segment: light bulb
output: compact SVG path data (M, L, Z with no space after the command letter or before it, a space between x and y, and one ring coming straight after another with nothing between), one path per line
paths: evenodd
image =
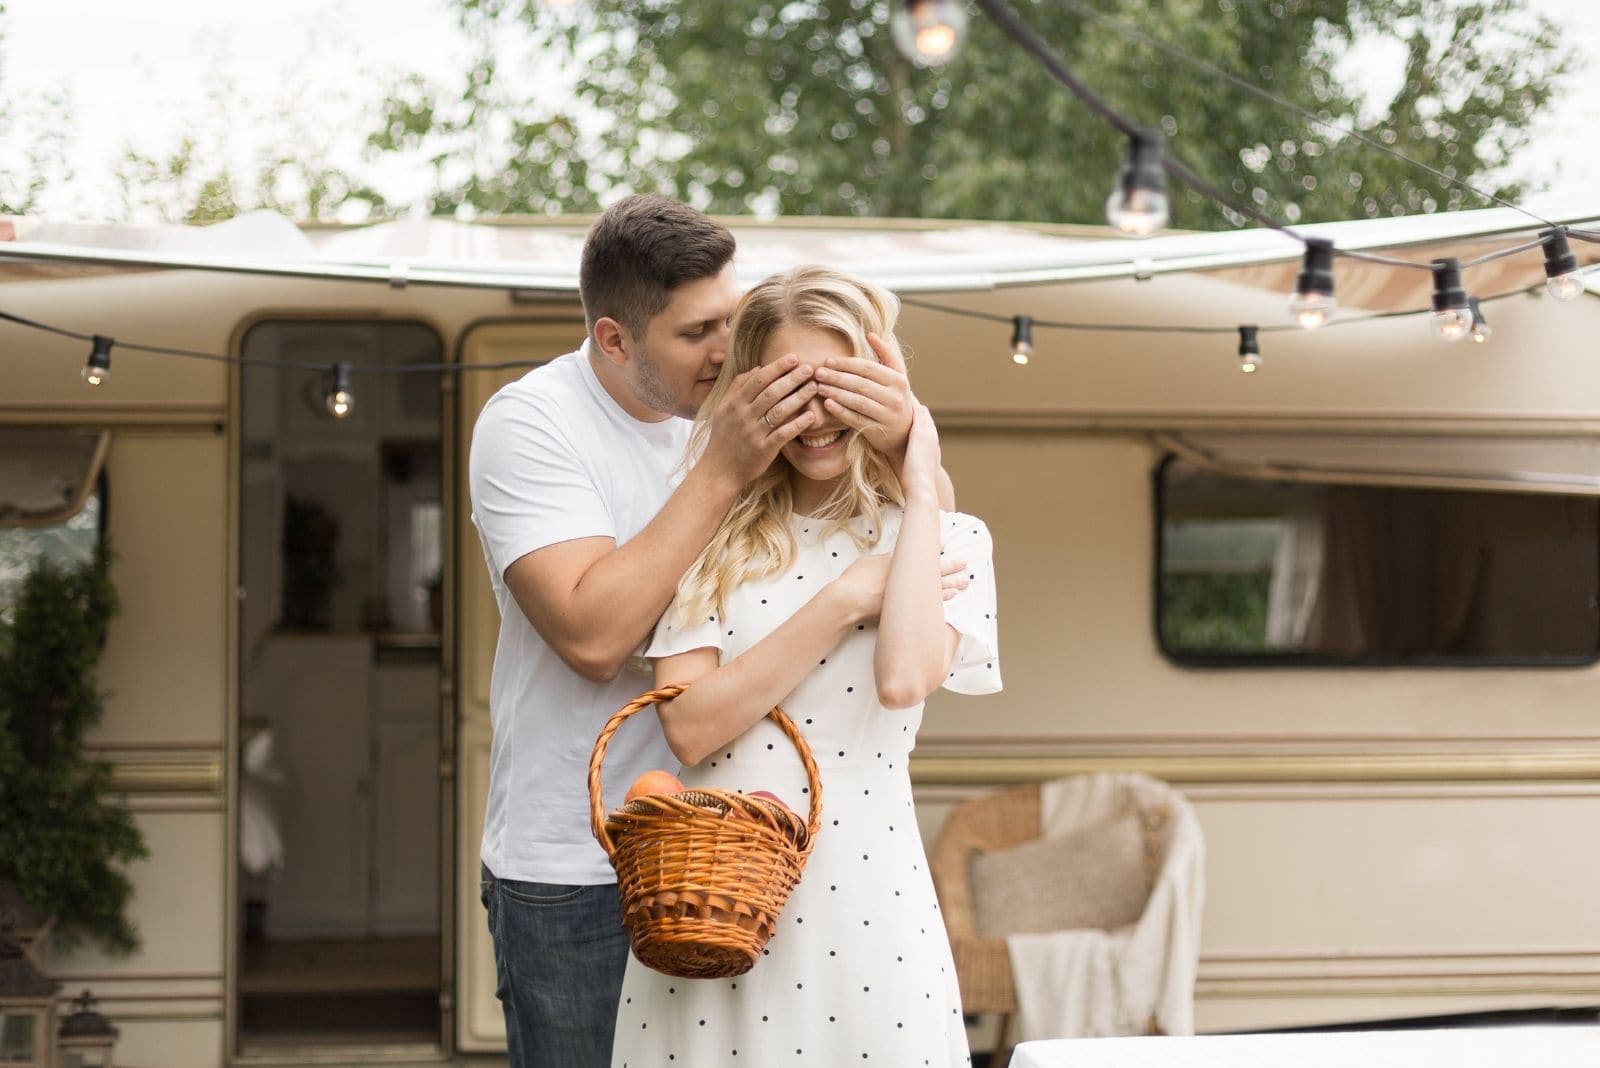
M1031 333L1032 317L1024 315L1013 316L1014 331L1011 340L1011 358L1014 363L1020 366L1028 364L1033 351Z
M1130 135L1127 154L1106 203L1107 219L1111 226L1127 236L1145 237L1164 227L1169 220L1169 205L1165 190L1165 174L1162 161L1163 135L1157 130L1142 130Z
M101 335L94 335L92 339L92 348L80 375L88 385L98 387L108 379L110 372L110 353L115 339Z
M1239 336L1240 371L1246 374L1253 374L1258 371L1262 363L1258 339L1258 325L1243 325L1238 328Z
M1302 329L1313 330L1322 327L1328 320L1336 307L1336 298L1330 293L1297 293L1289 300L1289 309L1296 322Z
M1297 276L1295 290L1289 302L1290 313L1302 329L1313 330L1321 327L1327 322L1336 306L1332 268L1334 248L1330 240L1319 238L1306 238L1301 271Z
M1437 337L1447 341L1459 341L1469 333L1473 324L1473 317L1468 296L1462 286L1459 261L1455 258L1443 258L1432 261L1431 267L1434 279L1434 290L1432 298L1432 328Z
M1545 258L1544 268L1547 278L1546 287L1552 296L1563 301L1574 299L1583 293L1585 287L1578 261L1572 253L1563 228L1558 227L1540 232Z
M343 419L349 415L355 406L355 397L350 385L350 363L341 362L335 365L333 372L333 382L325 397L325 405L330 414L337 418Z
M1449 308L1433 312L1431 316L1432 327L1436 336L1447 341L1459 341L1468 335L1472 327L1470 311L1456 308Z
M1573 300L1584 292L1585 286L1583 278L1580 273L1573 272L1558 275L1547 278L1546 285L1547 291L1558 300L1567 301Z
M1469 306L1471 314L1471 321L1470 332L1474 342L1480 344L1488 340L1492 333L1492 329L1482 312L1478 299L1469 297Z
M967 15L964 5L958 0L904 0L896 5L890 19L892 36L900 52L918 66L937 66L946 63L958 53L964 41L967 29Z
M1170 216L1167 196L1161 191L1135 190L1126 193L1119 189L1111 194L1107 201L1106 212L1110 225L1126 236L1145 237L1165 227Z

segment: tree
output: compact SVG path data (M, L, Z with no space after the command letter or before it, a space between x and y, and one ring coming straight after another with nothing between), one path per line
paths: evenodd
M584 46L554 33L536 16L537 1L528 4L520 54L510 59L540 70L535 91L508 82L501 72L508 59L505 41L515 21L502 0L456 0L459 25L477 52L459 88L432 84L417 75L403 79L388 91L380 107L381 125L368 138L369 160L405 158L432 170L435 188L427 200L430 214L482 214L588 212L598 210L600 193L616 184L619 160L592 160L589 153L597 146L573 106L576 100L552 74L563 66L569 47L581 54Z
M995 218L1097 223L1124 143L976 11L964 53L942 70L918 70L896 53L887 30L889 1L591 0L563 12L533 1L455 0L463 21L486 39L518 23L550 44L553 69L581 70L576 100L519 127L519 153L441 191L438 206L491 201L495 210L580 209L619 189L662 191L719 212ZM1529 124L1570 69L1553 23L1528 12L1524 0L1175 0L1153 6L1131 0L1096 0L1091 10L1115 17L1464 182L1494 174L1527 141ZM1135 122L1164 128L1172 151L1213 182L1289 222L1478 207L1482 201L1414 167L1191 69L1083 14L1080 0L1013 0L1020 14L1054 46L1079 77ZM441 145L495 111L494 64L477 65L464 95L473 104L465 119L438 122L439 94L388 111L386 147ZM1348 84L1338 73L1375 48L1397 51L1397 89L1385 99ZM1213 204L1193 194L1175 197L1175 226L1215 229L1231 222Z
M68 943L89 935L114 952L130 952L138 947L138 935L125 912L133 887L120 866L148 854L129 810L106 799L110 786L110 766L84 756L82 735L99 721L104 711L94 671L117 602L104 550L92 561L76 569L62 568L42 557L29 574L9 620L0 616L0 837L0 877L13 881L24 899L57 917L61 935Z

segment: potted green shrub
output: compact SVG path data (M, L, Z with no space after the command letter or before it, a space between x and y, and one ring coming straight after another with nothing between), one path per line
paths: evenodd
M88 564L68 570L41 558L30 571L8 619L0 616L0 879L12 882L22 899L55 916L57 943L68 946L87 936L114 953L130 953L139 945L138 933L126 913L133 886L121 866L149 854L130 811L109 797L111 767L84 754L83 737L104 715L95 669L118 601L109 576L109 556L103 549Z

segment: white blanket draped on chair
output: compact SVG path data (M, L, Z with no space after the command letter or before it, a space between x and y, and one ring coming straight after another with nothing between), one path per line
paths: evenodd
M1041 836L1050 838L1116 816L1133 805L1170 807L1166 852L1149 900L1136 923L1112 931L1075 930L1009 935L1007 941L1017 993L1020 1040L1160 1033L1183 1036L1194 1032L1193 992L1197 968L1204 889L1204 846L1198 822L1187 800L1165 783L1137 773L1104 773L1048 782L1041 787Z

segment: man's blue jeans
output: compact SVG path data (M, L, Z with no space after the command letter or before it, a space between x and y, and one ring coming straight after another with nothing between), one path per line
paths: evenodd
M499 879L483 866L481 877L481 898L487 910L496 961L497 993L505 1014L510 1068L609 1068L618 1002L630 944L621 923L618 891L615 884L574 886Z

